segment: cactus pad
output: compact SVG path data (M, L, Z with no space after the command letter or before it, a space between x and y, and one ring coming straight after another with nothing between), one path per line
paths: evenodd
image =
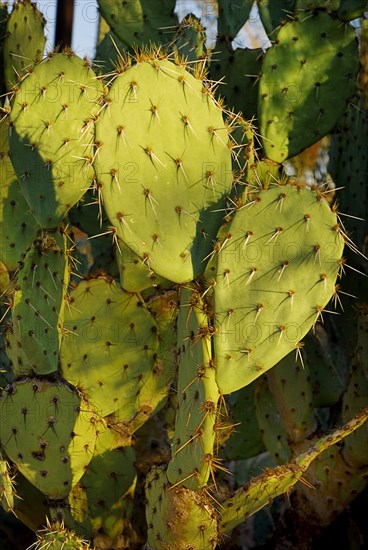
M83 531L93 537L102 532L112 540L116 539L123 531L132 514L133 502L133 497L136 481L136 471L134 466L135 454L132 447L121 446L117 444L119 438L115 431L102 425L98 426L96 445L93 457L85 474L69 496L70 512L75 520L83 526Z
M38 65L24 78L16 95L11 113L12 131L10 137L11 160L27 201L32 212L40 225L45 228L52 228L58 225L72 206L77 202L90 186L94 175L92 164L94 154L93 127L93 116L98 112L98 99L102 92L102 86L87 62L74 54L66 51L49 57Z
M286 185L271 187L258 193L237 211L228 227L225 237L217 245L217 267L213 275L216 283L214 290L217 332L214 337L217 378L220 390L225 394L236 390L249 383L275 364L292 349L297 352L300 341L321 316L326 305L335 292L335 282L339 269L343 265L342 254L344 243L336 217L321 192Z
M3 54L4 58L5 79L6 87L8 91L21 80L26 73L34 64L42 58L46 41L44 30L46 22L35 3L29 0L15 1L13 9L8 20L7 25Z
M218 418L217 406L219 398L219 393L215 378L215 371L211 354L211 329L199 297L195 291L191 293L189 289L182 289L178 328L179 369L178 382L178 403L172 449L172 455L167 472L167 477L172 485L182 484L189 489L196 490L206 485L210 475L214 475L217 463L213 455L216 438L215 424Z
M0 259L7 267L9 271L14 271L19 267L18 262L22 260L27 249L31 244L36 234L38 225L34 217L29 211L28 205L23 195L12 165L9 157L8 126L5 120L0 123L0 230Z
M175 26L179 23L174 12L175 6L175 0L156 0L153 4L151 0L131 0L124 2L117 2L114 0L98 0L98 4L102 16L107 22L113 32L118 36L121 41L129 47L136 46L141 46L152 42L158 45L169 42L171 37L169 28Z
M65 384L42 381L38 379L27 379L15 383L2 392L0 403L1 410L0 421L0 434L1 444L7 455L25 477L49 498L57 499L64 498L83 475L93 455L96 438L96 419L87 402L79 397L76 392L71 390Z
M172 375L172 367L160 361L159 353L160 349L159 330L157 323L136 295L129 294L121 289L119 285L110 280L100 278L82 282L71 293L69 307L65 317L65 325L70 331L63 341L61 356L62 373L66 379L88 395L91 401L103 416L117 411L120 420L129 420L144 406L149 407L151 412L167 393L167 385Z
M215 237L223 215L219 210L224 209L224 199L232 188L231 154L228 145L228 133L223 120L222 112L202 83L182 67L153 55L143 55L143 59L116 77L106 98L105 106L96 125L96 139L101 144L94 164L101 184L105 209L117 235L140 256L147 266L163 277L181 283L191 280L203 272L206 258L211 248L211 238Z
M190 547L194 550L214 550L217 545L217 517L210 498L205 492L197 492L181 487L171 487L167 479L166 473L159 469L153 469L147 477L146 486L146 495L147 501L146 513L148 528L148 545L156 550L186 550Z
M317 12L309 17L286 23L278 32L274 46L268 50L265 55L260 83L258 108L260 127L265 155L273 160L280 162L295 155L331 131L342 114L347 100L354 91L359 64L357 52L358 45L353 27L342 23L325 12ZM310 49L310 43L314 44L316 55Z
M66 235L45 233L35 240L27 254L22 268L19 272L12 311L13 331L17 344L13 341L13 346L22 348L18 353L26 359L26 364L31 365L35 373L42 374L48 374L58 371L59 350L62 334L64 305L69 276L66 248Z

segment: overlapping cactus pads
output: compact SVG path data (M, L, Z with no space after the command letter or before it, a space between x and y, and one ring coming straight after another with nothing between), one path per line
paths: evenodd
M88 63L70 51L52 55L34 67L24 78L15 97L11 117L12 130L10 136L13 165L27 201L33 214L40 225L45 228L55 228L63 219L70 208L78 201L91 185L94 174L92 166L94 151L93 128L93 118L98 112L98 99L102 92L102 85Z

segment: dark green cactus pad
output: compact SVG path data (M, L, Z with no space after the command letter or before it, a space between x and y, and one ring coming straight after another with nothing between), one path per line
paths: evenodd
M340 0L340 4L337 13L339 18L346 21L349 21L363 16L364 12L368 10L368 4L367 0Z
M213 455L216 438L215 424L218 419L218 413L217 406L219 398L219 393L215 378L215 370L211 353L211 328L199 296L195 291L191 293L190 289L183 288L181 293L178 323L178 343L179 357L177 399L177 410L172 447L172 455L167 472L167 477L172 485L181 485L193 490L197 490L206 485L210 475L214 476L217 463Z
M119 38L116 34L110 31L106 33L97 46L95 58L94 62L97 67L100 67L101 72L105 74L115 70L121 61L121 54L123 55L127 53L127 47Z
M305 347L304 347L310 367L310 385L312 392L312 402L314 407L328 407L336 405L339 401L347 385L349 369L348 353L338 335L329 333L324 325L320 324L315 327L315 330L308 333L304 341ZM349 319L347 324L354 323L354 319ZM340 342L338 347L335 342Z
M4 68L6 88L8 91L21 81L25 74L31 69L34 64L42 59L46 40L44 29L46 22L41 13L37 8L36 4L28 0L22 0L14 3L13 9L7 22L6 33L3 51Z
M336 11L339 7L341 0L296 0L295 5L295 12L307 10L325 9L329 12Z
M302 497L305 506L306 499L309 505L313 510L315 517L318 517L319 524L323 526L330 525L349 505L367 486L367 481L362 470L350 466L341 450L341 446L335 445L324 452L314 460L307 471L303 476L306 483L301 483L296 487L297 495ZM366 430L366 425L359 428L345 439L349 439L357 433ZM365 432L365 447L367 439L367 430Z
M241 111L244 117L249 120L253 119L257 119L257 110L259 86L259 81L262 70L263 51L260 49L239 49L233 50L226 40L220 38L217 42L211 59L210 70L211 78L217 81L221 81L217 90L217 95L223 97L226 104L236 112Z
M24 349L22 343L18 338L19 335L15 333L12 323L9 323L5 330L4 327L4 348L9 364L4 373L3 372L4 378L10 382L15 378L34 374L33 373L33 367L34 363L32 359L28 359Z
M317 424L314 414L312 399L312 388L310 384L310 370L308 361L306 356L295 357L295 351L287 355L273 368L268 371L266 375L269 388L274 399L276 409L288 436L289 445L292 445L302 441L312 435L317 430Z
M206 36L205 29L201 24L199 20L193 15L189 15L183 19L178 28L172 42L169 47L171 49L177 50L183 58L199 70L201 61L207 62Z
M263 63L263 70L260 82L258 109L260 128L265 155L273 160L280 162L297 154L320 139L332 130L345 109L346 101L355 89L357 72L359 68L358 45L353 27L334 18L325 12L317 12L308 17L287 23L279 30L274 46L267 50ZM314 47L315 55L310 49L312 42Z
M211 238L215 237L223 216L224 200L232 188L231 153L228 147L228 132L223 120L222 112L202 83L182 67L152 54L140 57L140 62L116 76L96 127L96 137L101 146L94 162L102 188L104 204L107 214L119 237L143 259L147 266L163 277L179 283L191 280L202 273L205 267L205 259L211 249Z
M99 9L102 16L106 21L110 27L111 31L118 36L121 41L128 47L141 46L153 43L158 45L167 43L171 41L173 27L178 26L178 19L174 12L175 6L175 0L157 0L153 3L152 0L130 0L123 2L117 2L114 0L98 0Z
M44 375L56 372L58 368L59 358L59 352L62 336L65 299L69 278L66 236L58 233L50 234L45 233L40 235L33 243L25 258L24 264L18 275L12 310L12 329L14 337L10 342L13 347L13 352L17 357L25 358L26 364L22 361L18 362L20 370L31 367L35 373ZM14 368L17 370L16 364L12 356Z
M75 521L79 523L84 533L88 534L89 538L96 537L99 533L103 533L113 542L129 523L133 512L133 500L137 474L134 464L136 457L132 447L122 446L118 444L119 437L115 430L102 425L98 425L96 447L92 459L85 474L70 494L68 500L70 507L70 513Z
M68 217L72 225L78 228L82 232L86 234L90 237L93 237L99 234L107 232L109 228L108 221L104 208L95 188L89 188L79 202L72 207L68 213Z
M268 504L276 497L289 491L299 479L307 477L305 473L314 461L323 453L365 424L368 418L368 409L367 407L348 423L315 441L308 450L297 455L291 462L272 469L266 469L260 476L256 477L236 491L235 495L222 503L220 514L219 531L220 535L229 534L236 526ZM319 462L322 466L322 474L331 485L333 473L330 468L323 471L323 455ZM361 488L362 482L366 483L363 476L352 482L352 494L354 494L354 484ZM310 490L316 504L318 503L319 494L314 487ZM323 503L326 511L333 509L320 499L319 504ZM340 490L344 491L344 484L337 484Z
M12 128L10 139L11 159L25 197L32 212L40 225L45 228L56 227L63 219L68 211L82 196L90 186L94 177L92 164L94 156L94 130L93 117L97 114L99 97L102 92L102 86L87 61L81 59L70 51L52 55L37 65L23 80L16 95L10 117Z
M366 100L363 93L358 93L347 107L337 126L336 132L331 136L330 155L328 169L337 187L344 187L337 193L337 199L345 228L351 240L361 253L366 253L368 238L368 225L367 221L368 203L367 178L368 168L368 153L366 144L368 137L368 111L366 105ZM357 257L354 253L353 258L354 263L360 262L363 266L367 263L365 259Z
M364 372L368 380L368 304L364 304L359 307L358 311L357 322L357 341L356 345L355 354L356 360L360 367Z
M266 450L266 448L263 442L256 415L255 400L255 383L246 386L228 396L227 401L230 406L231 417L234 423L234 431L226 443L224 451L225 455L228 460L243 460L258 455Z
M256 417L261 437L266 448L279 464L288 462L291 458L291 451L288 444L288 434L282 422L282 418L275 405L274 397L271 392L265 376L257 380L255 386L255 399Z
M231 2L227 0L218 0L218 32L219 36L228 36L232 40L238 33L248 19L253 5L253 0L242 0L235 2Z
M173 364L161 360L160 351L159 326L138 296L126 292L111 279L98 278L86 282L82 282L71 292L68 310L65 311L65 325L69 332L65 335L61 351L61 364L63 376L87 395L103 417L115 411L120 421L132 419L144 406L152 412L158 404L167 395L169 382L173 376Z
M249 383L274 365L292 350L297 352L300 341L314 324L319 320L327 303L335 292L335 283L338 272L343 263L342 254L344 243L337 220L322 192L288 185L275 185L266 190L262 190L236 211L223 239L215 245L214 254L217 258L217 267L214 272L215 318L216 333L214 337L214 345L218 384L222 394L230 393Z
M44 381L37 379L28 379L15 383L2 393L0 401L1 412L0 419L0 434L1 444L7 455L25 477L49 498L58 499L64 498L83 475L93 455L96 438L96 419L88 403L64 384Z
M205 491L194 491L181 487L171 487L166 476L166 472L155 467L147 476L145 490L147 500L146 511L148 530L148 545L156 550L186 550L190 547L194 550L214 550L217 546L218 539L217 532L217 515L213 506L213 502Z
M31 244L37 232L38 225L33 215L30 213L28 205L23 195L12 165L9 156L9 149L8 134L9 128L7 123L4 121L0 123L0 179L1 183L0 188L0 261L4 263L9 271L15 271L19 266L18 262L23 259L26 251Z
M350 380L346 391L343 397L343 421L347 422L364 407L368 407L368 380L360 363L358 355L353 360ZM346 462L354 468L366 468L368 464L368 447L367 443L368 437L368 426L366 424L347 437L344 441L343 455Z
M15 374L12 368L12 362L8 356L6 349L6 343L4 333L4 328L3 325L0 329L0 389L5 387L14 380Z
M257 0L257 5L261 19L261 20L266 31L269 35L273 35L273 32L281 25L288 21L295 11L295 0Z
M49 513L49 504L46 499L44 494L30 482L13 466L13 473L16 492L16 497L14 500L14 510L13 512L19 520L32 530L35 531L41 528L45 524L46 518Z

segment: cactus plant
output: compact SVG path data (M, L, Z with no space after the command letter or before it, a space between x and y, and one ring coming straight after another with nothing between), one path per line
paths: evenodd
M33 27L32 43L43 49L43 19L29 0L16 3L8 20L1 81L7 81L8 94L1 104L0 140L0 289L0 486L2 507L38 534L32 548L131 548L208 550L238 544L246 519L256 529L260 510L277 500L267 514L282 513L282 495L291 494L300 522L328 526L367 486L366 423L367 417L366 304L352 310L349 268L365 272L365 230L351 234L344 226L335 198L355 216L363 190L365 157L353 161L358 181L348 180L347 162L358 141L366 142L364 92L357 87L358 43L349 18L362 14L362 2L256 2L273 46L266 52L232 51L231 42L250 12L253 2L219 2L217 47L208 49L201 21L189 15L179 26L173 1L134 0L118 4L100 0L100 40L95 66L67 49L40 58L32 49L26 64L12 65L8 51L24 52L29 40L24 25ZM289 159L335 129L337 135L331 141L330 167L335 182L348 181L340 196L333 186L305 183L287 173ZM341 341L341 322L327 317L335 305L342 306L350 300ZM351 94L359 98L362 115L357 126L352 121ZM228 79L224 94L212 79ZM234 62L231 71L223 68L228 52ZM358 268L351 253L360 250ZM278 536L272 520L266 530ZM292 96L291 81L297 86L297 97ZM348 135L342 134L349 116Z

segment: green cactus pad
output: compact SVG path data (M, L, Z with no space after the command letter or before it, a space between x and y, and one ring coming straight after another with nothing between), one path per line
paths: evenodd
M120 54L125 55L127 52L127 46L120 40L116 34L110 31L106 33L102 40L98 44L96 49L95 62L96 65L101 67L102 72L105 74L115 70L121 60Z
M352 367L351 377L346 391L343 397L343 421L346 422L352 418L359 411L364 407L368 407L368 380L360 363L358 357L355 357ZM344 441L343 455L346 463L355 468L365 468L368 463L368 448L367 444L368 436L368 426L366 424L348 436Z
M275 185L251 197L248 202L238 209L223 238L215 247L214 253L217 257L217 264L214 274L216 284L214 290L216 317L214 343L217 381L222 394L230 393L249 383L274 365L291 350L297 352L300 341L319 318L335 290L335 280L344 261L341 257L344 244L336 216L331 210L321 191L313 191L289 185L281 186Z
M48 374L58 371L59 351L62 336L64 307L69 275L66 246L66 235L45 233L35 240L27 254L23 266L18 275L17 283L12 310L13 331L16 343L13 339L13 350L16 355L26 359L26 369L30 364L34 372L38 374Z
M7 461L3 459L3 458L0 452L0 503L3 509L7 512L12 512L14 509L14 503L16 495L15 492L14 481L13 481L9 465Z
M15 383L2 393L0 400L0 437L2 446L9 458L26 478L49 498L57 499L64 498L83 475L93 455L96 438L96 419L87 402L64 384L44 381L37 379L28 379Z
M235 37L248 19L253 5L253 0L242 0L238 2L230 2L227 0L218 0L218 7L219 11L218 16L218 32L219 36L227 36L231 39L235 38ZM210 11L210 5L206 8Z
M296 489L299 496L311 506L315 514L319 519L319 524L326 526L331 524L333 520L337 518L364 489L367 484L363 471L353 467L346 461L346 457L341 452L341 446L335 445L322 453L313 461L308 469L303 476L306 483L299 484ZM345 439L350 439L354 434L366 430L365 425L351 434ZM365 431L365 448L367 439L367 432Z
M34 531L38 530L45 522L50 509L49 504L43 493L30 482L17 470L13 466L14 476L14 482L16 490L16 497L14 501L14 507L13 514L20 520L30 529Z
M255 382L255 398L256 418L261 436L264 444L266 448L275 459L278 464L287 463L291 458L291 452L288 443L288 435L279 413L276 408L274 399L268 384L267 379L264 375Z
M147 289L156 287L167 280L160 276L150 269L134 251L126 244L123 241L119 240L117 254L116 252L117 262L119 267L120 281L121 286L128 292L137 293Z
M313 410L312 399L312 388L310 384L310 370L307 357L299 355L302 362L295 356L295 352L292 352L287 355L273 368L268 371L266 375L269 387L282 423L288 435L288 440L291 445L302 441L310 436L316 431L317 425Z
M142 407L147 407L152 411L168 392L167 386L173 374L173 366L160 360L159 326L137 296L124 291L112 280L100 278L93 280L82 282L71 292L69 306L65 313L65 325L68 331L63 341L61 352L61 360L62 374L66 379L88 395L91 401L104 417L113 412L118 414L120 421L132 419Z
M217 90L217 95L224 97L225 103L236 112L241 111L244 117L250 120L257 117L257 108L259 84L259 80L262 69L263 50L259 49L240 49L232 50L227 41L223 39L219 39L216 45L211 59L210 72L212 78L217 81L221 81Z
M1 2L0 7L0 55L3 60L3 54L4 44L6 33L7 22L8 14L8 9L7 5ZM0 75L0 107L2 107L4 103L5 98L4 94L6 93L5 82L5 77L4 72L5 71L1 70Z
M99 8L102 16L107 22L113 32L118 36L121 41L129 47L136 46L142 46L152 42L158 45L168 43L172 37L172 28L178 25L178 18L174 12L175 6L175 0L156 0L153 4L152 0L130 0L118 3L114 0L98 0Z
M357 341L355 353L356 360L362 370L365 374L368 380L368 340L367 336L368 332L368 304L363 304L358 308L357 325Z
M336 405L339 401L347 385L349 365L346 359L345 353L341 353L340 347L336 347L325 327L320 323L314 331L310 331L307 335L304 341L307 358L310 368L310 380L309 384L312 391L312 401L313 407L327 407Z
M256 415L255 402L255 387L256 383L252 383L228 396L227 401L230 406L230 410L234 425L234 430L227 442L224 450L227 460L243 460L263 453L266 449L262 439Z
M358 93L347 107L337 126L337 130L332 136L330 148L330 155L328 169L337 188L343 187L337 195L339 209L343 216L344 225L347 233L357 249L364 254L366 250L368 237L368 225L366 220L368 208L368 194L366 182L366 175L368 171L368 154L366 143L368 136L368 112L366 104L366 99L363 93ZM354 253L354 264L360 261L361 265L366 264L365 258L358 258Z
M6 34L4 42L4 51L3 49L5 79L6 87L8 91L23 78L27 71L31 69L34 63L40 61L42 58L46 41L44 30L46 22L41 13L37 8L36 4L28 0L23 0L14 2L13 9L7 22Z
M9 372L6 368L6 378L10 377L9 376L8 372L12 373L12 378L25 376L33 374L33 367L34 363L32 359L28 359L24 349L23 350L22 342L18 339L16 334L15 334L13 325L10 322L4 336L5 341L4 348L6 352L6 355L10 363Z
M147 477L145 490L147 500L146 513L148 528L148 545L154 550L186 550L190 548L194 550L214 550L217 546L218 539L217 534L217 518L212 501L206 492L192 491L183 487L170 487L166 474L162 469L154 468Z
M302 471L296 464L287 464L271 469L266 469L263 474L254 478L245 486L238 490L232 498L222 503L221 523L219 525L219 530L221 534L229 533L238 525L270 503L278 496L290 490L293 485L299 480L302 475Z
M348 423L317 440L307 451L300 454L290 463L271 469L267 469L259 476L253 479L247 484L237 490L234 496L222 503L221 512L221 520L219 527L219 534L229 534L232 529L272 501L277 496L289 491L307 470L314 460L325 451L362 426L368 420L368 408L365 408ZM317 500L318 492L314 490Z
M316 142L333 129L343 112L348 98L352 95L356 84L356 76L359 68L358 45L353 27L335 19L325 12L317 12L309 17L286 23L278 32L274 46L266 51L260 83L258 109L260 128L265 155L271 159L280 162L297 154L302 150ZM310 50L312 42L316 53Z
M89 550L91 547L89 542L79 537L74 533L65 528L63 524L58 524L54 526L51 525L48 519L47 523L47 527L41 530L37 531L37 541L30 546L27 550Z
M205 28L201 24L199 19L192 15L189 15L183 19L178 28L172 43L170 45L170 49L176 49L184 59L190 63L200 71L201 61L206 62L207 57Z
M93 118L98 110L98 99L102 92L102 86L87 62L69 51L52 55L37 65L23 80L16 95L11 113L12 130L10 136L11 159L23 192L32 212L40 225L45 228L56 227L62 220L70 208L78 201L91 185L94 174L92 166L94 151Z
M267 33L273 38L274 36L274 31L281 25L288 21L294 12L295 4L295 0L257 0L257 5L262 23Z
M363 16L364 12L368 10L368 4L367 0L340 0L340 4L337 13L339 18L346 21L350 21Z
M118 236L141 257L147 266L163 277L179 283L191 280L203 272L206 258L211 248L211 239L215 237L223 216L224 200L232 188L231 154L228 145L228 132L223 120L221 109L216 105L209 91L204 88L201 80L197 79L182 67L152 54L139 58L139 62L121 74L116 76L96 127L96 137L101 146L96 156L95 165L102 191L106 212Z
M9 128L7 122L3 120L0 124L0 230L0 259L7 267L9 271L14 271L19 267L18 263L22 260L27 249L31 244L37 232L38 225L33 215L30 213L28 205L23 195L12 165L9 156L9 149L8 134Z
M341 0L296 0L295 5L295 12L307 10L321 9L325 9L329 11L336 11L338 8Z
M178 322L178 337L179 363L177 411L172 448L172 455L167 472L167 477L172 485L181 485L193 490L197 490L206 484L211 474L214 475L217 463L213 455L216 438L215 424L218 418L217 406L219 398L219 393L215 378L215 369L212 361L211 350L211 329L198 293L182 288Z
M135 453L132 447L121 446L117 444L119 439L118 434L112 429L101 424L98 428L96 446L93 457L84 476L74 488L69 497L70 512L75 520L82 526L85 533L92 537L102 532L112 540L116 539L130 519L132 514L134 493L137 474L134 466L135 458Z

